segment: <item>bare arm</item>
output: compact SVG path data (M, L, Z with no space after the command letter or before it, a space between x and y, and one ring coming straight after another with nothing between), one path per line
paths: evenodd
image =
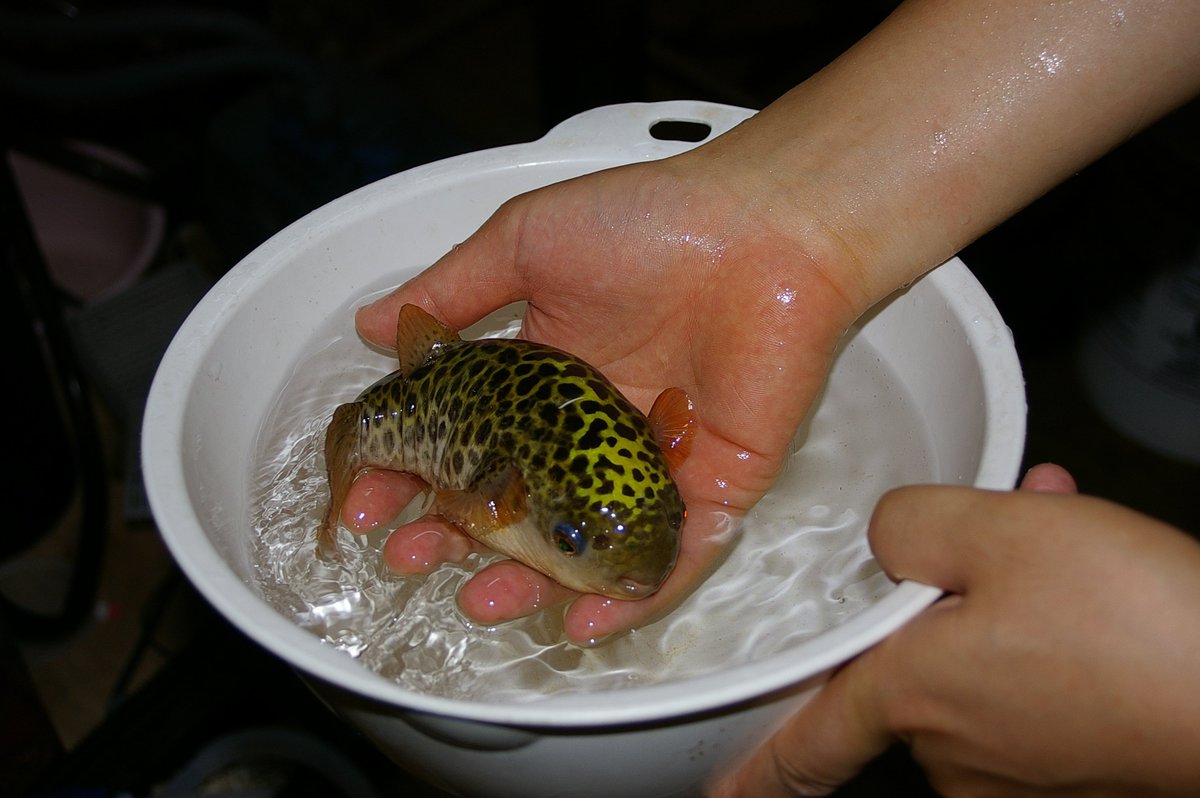
M731 166L762 206L817 262L838 273L837 281L860 290L856 302L865 307L945 259L1073 173L1200 91L1200 5L1187 0L1134 2L1017 0L910 0L839 59L731 133L689 158Z

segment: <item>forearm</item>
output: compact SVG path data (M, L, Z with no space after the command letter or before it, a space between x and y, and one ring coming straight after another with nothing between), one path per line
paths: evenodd
M1056 184L1200 91L1200 5L1192 0L1116 3L1093 0L1058 3L1047 0L912 0L831 65L710 146L715 163L733 164L750 202L761 201L789 236L804 243L809 260L841 273L835 277L863 308L939 263Z

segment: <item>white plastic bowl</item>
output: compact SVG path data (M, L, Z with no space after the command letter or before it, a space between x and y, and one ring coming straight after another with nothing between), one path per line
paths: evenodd
M693 795L753 749L822 684L831 669L880 641L936 599L938 590L903 582L876 603L795 649L709 676L606 693L555 696L522 705L455 700L410 691L369 671L273 610L256 590L247 538L255 437L315 324L390 278L397 284L418 272L481 224L503 201L526 190L598 169L675 154L696 145L651 137L650 126L664 120L702 122L717 136L753 113L744 109L692 102L614 105L583 113L561 124L539 141L460 156L407 171L363 188L309 214L263 244L228 273L190 315L165 355L149 396L143 435L143 461L149 499L166 543L190 579L217 609L248 635L298 669L339 714L360 728L396 761L444 788L472 796L501 795L640 796ZM1010 335L987 294L955 258L877 308L857 331L880 353L929 422L932 453L945 480L1001 490L1013 487L1022 454L1025 418L1023 383Z

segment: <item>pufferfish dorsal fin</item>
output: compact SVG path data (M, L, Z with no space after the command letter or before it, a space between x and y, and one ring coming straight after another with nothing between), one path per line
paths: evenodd
M651 425L670 472L675 473L687 458L698 426L694 405L684 390L676 386L665 390L657 397L648 415Z
M396 347L400 373L406 375L438 355L445 346L461 341L459 334L416 305L406 303L399 311L397 322Z

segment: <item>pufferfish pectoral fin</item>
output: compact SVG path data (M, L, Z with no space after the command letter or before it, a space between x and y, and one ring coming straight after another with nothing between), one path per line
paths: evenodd
M396 347L400 373L406 375L436 356L443 347L462 340L458 333L416 305L406 303L399 311L397 322Z
M473 485L464 490L441 490L437 495L435 510L480 542L487 544L487 538L493 532L513 526L523 520L528 513L527 490L524 479L515 465L493 459L490 466L485 463Z
M694 405L683 389L676 387L672 387L665 390L658 396L651 409L648 417L669 469L672 473L676 472L688 456L698 425Z

